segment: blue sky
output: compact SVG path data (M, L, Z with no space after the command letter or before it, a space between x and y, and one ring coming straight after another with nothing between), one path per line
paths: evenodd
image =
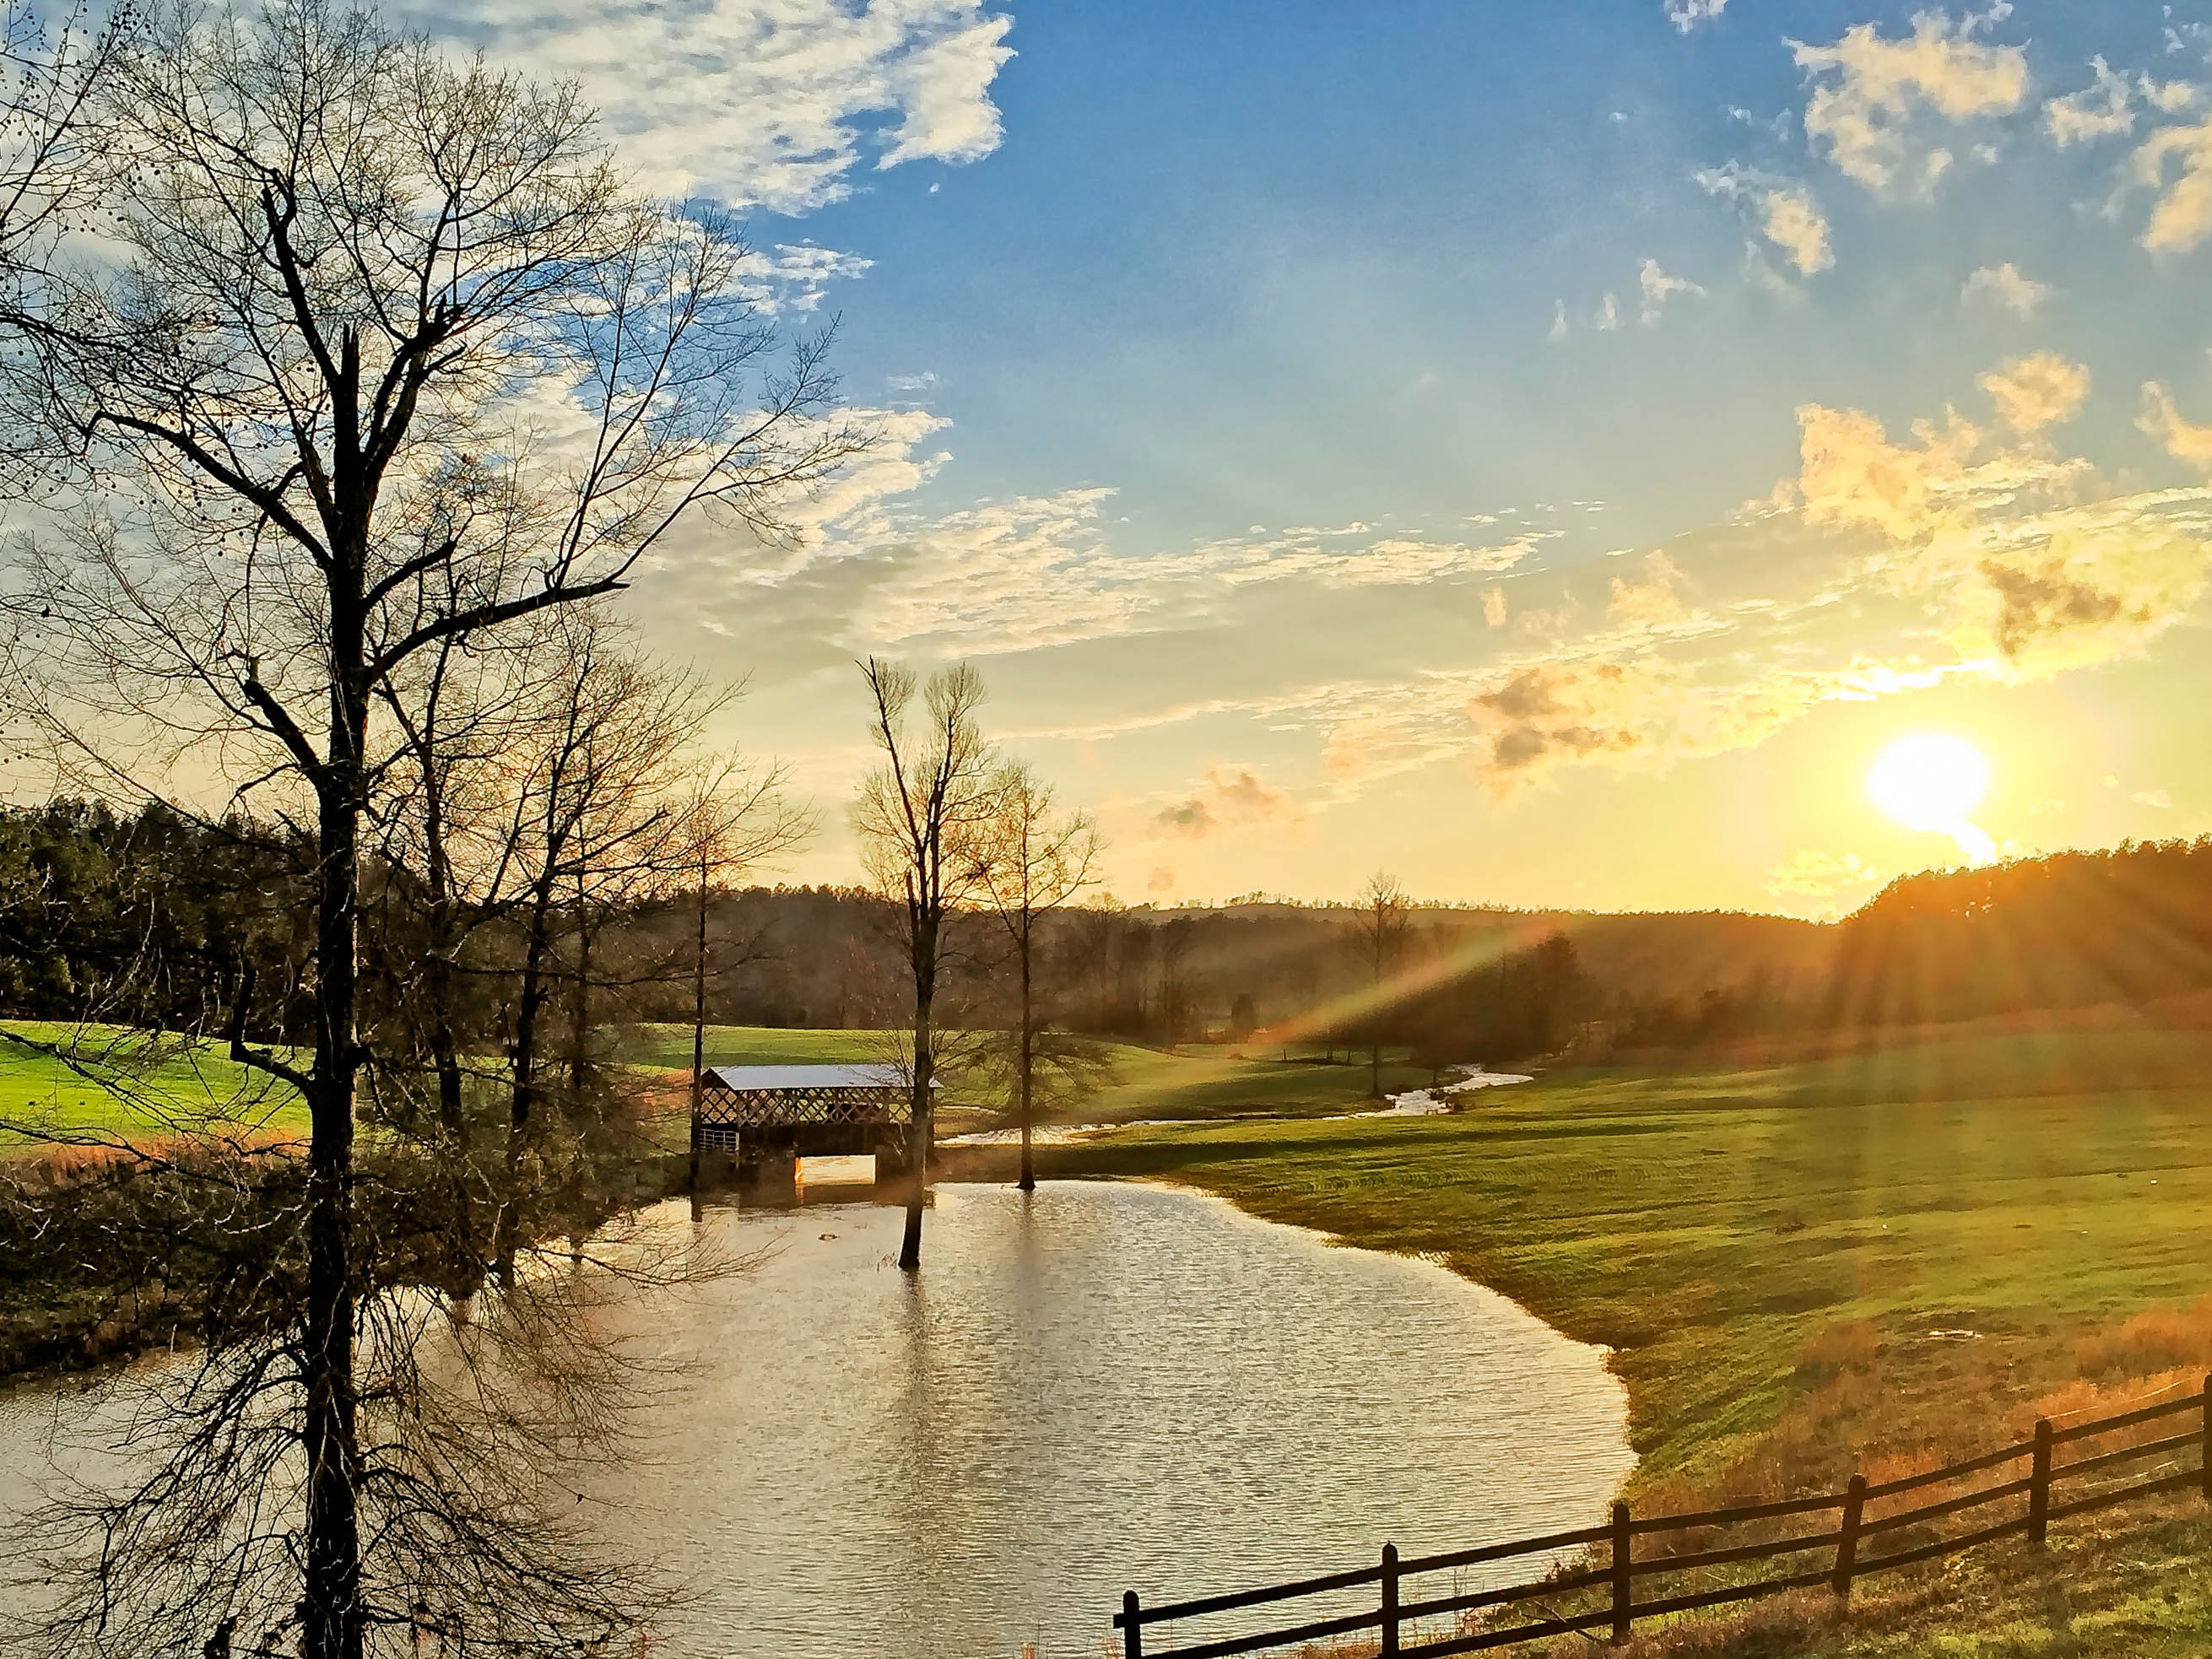
M1887 874L1960 856L1950 839L1884 820L1861 787L1868 757L1908 730L1956 730L1991 754L1986 833L2015 849L2212 829L2200 717L2212 396L2206 277L2212 227L2212 7L2021 3L1964 9L1700 0L1319 5L736 0L543 11L487 0L443 26L502 55L582 78L649 181L746 207L770 296L797 325L839 313L849 394L886 422L878 463L806 520L796 550L693 538L635 597L665 649L753 679L732 736L787 758L826 824L793 874L849 878L840 811L865 763L855 653L976 661L994 689L992 723L1106 827L1119 896L1169 902L1258 890L1341 896L1384 866L1426 895L1517 902L1838 908Z

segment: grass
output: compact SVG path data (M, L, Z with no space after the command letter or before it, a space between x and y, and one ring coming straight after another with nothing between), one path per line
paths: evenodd
M1631 1396L1636 1501L1674 1509L1837 1486L1871 1462L1963 1455L2001 1443L2093 1382L2116 1400L2175 1367L2212 1368L2212 1047L2204 1033L2151 1030L1970 1038L1797 1064L1662 1073L1581 1068L1474 1096L1465 1113L1446 1117L1149 1126L1042 1155L1048 1172L1158 1176L1205 1186L1267 1218L1316 1227L1364 1246L1430 1254L1522 1302L1571 1334L1609 1345ZM1978 1633L1965 1646L1850 1646L1874 1638L1857 1629L1808 1637L1807 1652L2060 1652ZM2117 1556L2083 1568L2113 1599L2136 1595ZM2185 1648L2106 1632L2095 1652L2154 1655ZM2212 1571L2201 1557L2179 1583L2200 1607L2212 1601ZM1973 1633L1976 1613L1963 1601L1943 1614Z
M23 1130L145 1137L188 1124L217 1123L283 1135L305 1134L306 1109L289 1088L228 1061L212 1044L149 1036L118 1027L11 1020L0 1028L36 1042L70 1046L83 1069L19 1045L0 1040L0 1156L36 1144Z
M1119 1122L1157 1119L1221 1119L1259 1114L1311 1117L1364 1110L1370 1105L1370 1070L1364 1060L1356 1065L1315 1063L1312 1056L1295 1050L1287 1060L1267 1048L1188 1046L1171 1053L1117 1044L1118 1081L1083 1105L1078 1115L1091 1122ZM1430 1071L1387 1059L1382 1069L1382 1088L1388 1094L1425 1086L1431 1081Z
M1119 1042L1108 1044L1116 1070L1114 1083L1059 1115L1070 1121L1118 1123L1158 1117L1209 1120L1253 1115L1316 1115L1362 1110L1370 1103L1368 1066L1316 1064L1308 1052L1293 1049L1286 1060L1279 1050L1190 1045L1171 1052ZM705 1058L708 1066L866 1063L895 1053L898 1033L866 1030L809 1030L709 1025L706 1031ZM692 1028L679 1024L644 1024L627 1029L617 1053L625 1063L653 1069L690 1071ZM1382 1088L1392 1092L1427 1085L1429 1071L1385 1060ZM947 1104L954 1107L981 1105L957 1085L947 1091Z

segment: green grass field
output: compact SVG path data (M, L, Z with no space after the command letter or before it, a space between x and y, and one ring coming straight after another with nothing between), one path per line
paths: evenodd
M1173 1053L1116 1044L1117 1080L1071 1115L1088 1122L1121 1122L1152 1119L1218 1119L1254 1115L1315 1116L1358 1111L1370 1106L1370 1069L1364 1064L1321 1064L1295 1050L1288 1061L1266 1048L1188 1047ZM1382 1069L1382 1088L1388 1094L1422 1087L1431 1081L1430 1072L1387 1060Z
M151 1040L118 1028L10 1020L3 1029L35 1042L67 1048L76 1064L0 1040L0 1152L36 1144L36 1132L143 1136L210 1123L285 1137L306 1133L306 1109L289 1086L252 1073L222 1056L211 1043L188 1045L177 1039Z
M1819 1486L1832 1490L1871 1455L1979 1449L2011 1441L2053 1391L2094 1382L2124 1398L2136 1375L2212 1364L2212 1302L2150 1337L2115 1329L2132 1314L2212 1295L2212 1042L2203 1033L2155 1032L1978 1039L1770 1068L1647 1073L1575 1069L1474 1096L1464 1114L1442 1117L1144 1127L1042 1154L1045 1172L1147 1176L1194 1182L1270 1218L1316 1227L1362 1246L1428 1254L1512 1296L1572 1335L1610 1345L1632 1400L1632 1437L1644 1460L1631 1495L1671 1508ZM2184 1576L2199 1623L2153 1625L2142 1643L2094 1650L2145 1655L2210 1651L2212 1581L2209 1562ZM1839 1646L1818 1651L2043 1653L1978 1638L1963 1646ZM2116 1565L2106 1589L2133 1595Z
M1369 1103L1370 1073L1365 1064L1313 1065L1298 1050L1286 1061L1275 1050L1191 1046L1173 1053L1119 1042L1107 1044L1115 1065L1115 1079L1099 1092L1058 1115L1066 1121L1121 1122L1158 1117L1217 1119L1249 1115L1318 1115L1362 1110ZM863 1063L897 1054L898 1033L862 1030L804 1030L716 1025L707 1028L704 1058L708 1066ZM627 1029L616 1053L623 1062L649 1068L688 1071L691 1062L692 1030L680 1024L645 1024ZM1399 1062L1384 1064L1382 1081L1386 1092L1419 1087L1430 1082L1430 1073ZM948 1091L947 1105L975 1110L990 1104L957 1083Z

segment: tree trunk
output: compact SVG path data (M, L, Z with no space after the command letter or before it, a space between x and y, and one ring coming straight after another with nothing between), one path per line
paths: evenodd
M590 1081L590 974L592 933L586 901L580 890L575 908L576 957L569 1000L568 1053L567 1059L569 1113L574 1116L581 1115L586 1103ZM577 883L581 888L583 878L580 872Z
M703 1039L705 1025L708 907L708 853L702 847L694 981L694 1037L690 1096L690 1139L687 1191L696 1194L701 1172L701 1115L703 1095Z
M906 1196L906 1214L898 1266L903 1271L918 1271L921 1260L923 1206L928 1162L933 1135L932 1094L933 1064L932 1017L937 955L937 926L933 919L916 929L913 961L916 987L908 1159L909 1184Z
M339 591L333 596L331 721L325 775L319 783L315 1011L317 1029L310 1105L311 1133L307 1198L307 1267L301 1349L304 1370L303 1451L307 1478L301 1621L304 1659L362 1659L365 1636L357 1503L359 1472L350 1201L358 981L358 835L363 791L362 752L367 710L359 690L364 652L358 609ZM334 588L359 569L350 560L333 579Z
M1034 1192L1032 1083L1034 1058L1031 937L1028 912L1024 910L1017 940L1020 981L1018 1073L1018 1107L1021 1137L1020 1172L1017 1188L1024 1193Z
M518 991L517 1021L513 1048L509 1127L504 1160L505 1175L494 1243L495 1274L503 1285L511 1282L519 1230L518 1210L522 1147L535 1104L538 1030L546 998L544 964L550 927L552 876L550 866L534 893L530 926Z

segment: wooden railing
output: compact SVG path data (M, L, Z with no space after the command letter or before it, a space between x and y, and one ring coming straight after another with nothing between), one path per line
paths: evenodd
M2032 1440L1944 1468L1873 1484L1856 1474L1843 1492L1729 1509L1640 1517L1616 1502L1607 1524L1405 1559L1387 1543L1376 1565L1250 1590L1146 1608L1133 1589L1112 1623L1122 1634L1125 1659L1214 1659L1374 1632L1379 1656L1443 1656L1473 1652L1571 1632L1605 1631L1625 1642L1638 1621L1820 1584L1847 1598L1856 1579L2021 1534L2039 1547L2051 1522L2159 1492L2197 1487L2212 1504L2212 1376L2199 1392L2065 1428L2039 1421ZM1364 1589L1379 1587L1375 1603L1356 1611L1148 1653L1144 1634L1164 1624ZM1407 1581L1528 1556L1552 1557L1556 1565L1544 1576L1501 1588L1410 1595ZM1780 1575L1637 1600L1638 1580L1789 1558L1800 1558ZM1818 1516L1818 1530L1715 1547L1684 1548L1688 1534ZM2016 1498L2027 1500L2021 1511L1960 1534L1916 1542L1914 1530ZM2191 1413L2199 1420L2179 1432L2094 1451L2085 1443ZM1981 1487L1893 1509L1893 1501L2025 1462L2028 1473ZM1489 1619L1531 1603L1546 1615L1540 1620L1490 1628ZM2166 1461L2148 1473L2127 1468L2153 1457ZM2078 1483L2094 1474L2106 1478L2086 1492ZM1565 1597L1581 1604L1564 1609L1548 1604ZM1431 1621L1454 1620L1443 1632Z

